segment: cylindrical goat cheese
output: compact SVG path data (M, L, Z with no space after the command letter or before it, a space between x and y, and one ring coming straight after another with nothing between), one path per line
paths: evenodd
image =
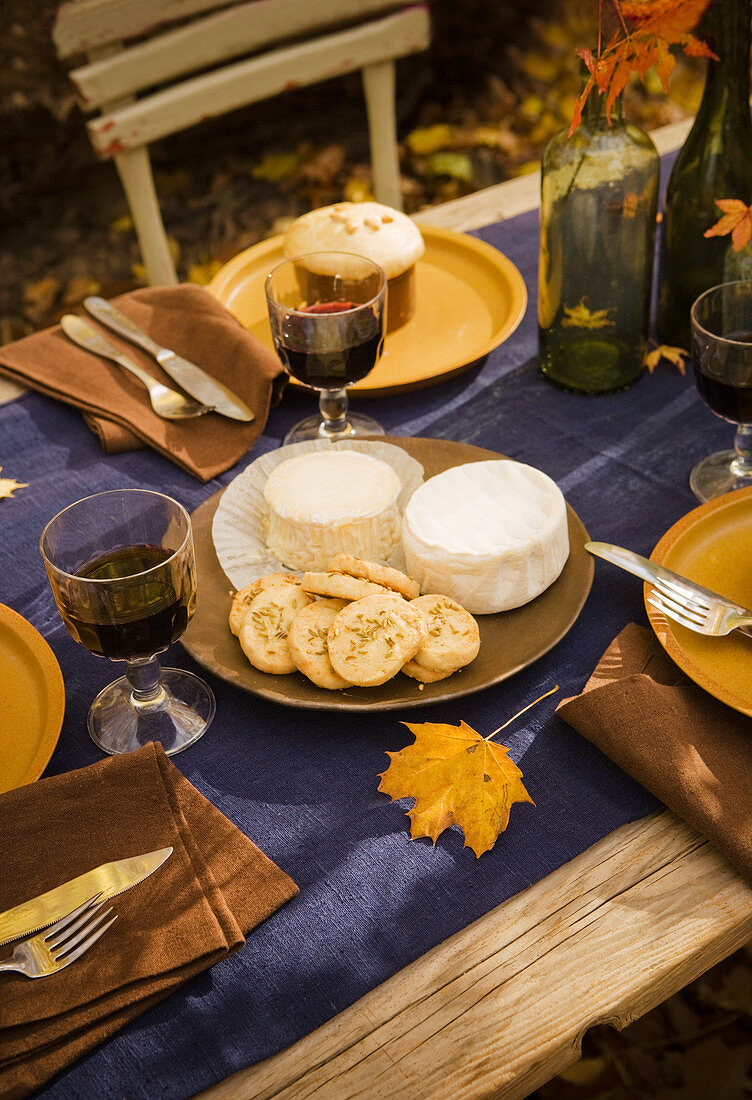
M442 592L474 614L492 614L520 606L534 599L556 580L569 556L567 513L563 495L551 478L533 467L510 460L490 460L453 467L433 477L417 488L405 508L402 527L402 540L408 573L419 583L422 592Z
M391 466L381 460L356 451L334 449L306 453L280 463L270 474L263 491L268 510L266 521L266 543L275 557L289 568L309 571L324 570L335 555L343 553L370 560L385 561L400 541L401 521L398 500L401 489L400 478Z

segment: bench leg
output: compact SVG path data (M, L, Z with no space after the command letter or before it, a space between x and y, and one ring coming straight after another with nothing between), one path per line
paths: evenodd
M142 146L114 156L114 160L126 195L150 285L175 285L178 280L162 219L150 164L148 147Z
M401 211L403 207L398 154L395 103L395 68L393 60L366 66L361 70L368 118L374 195L378 201Z

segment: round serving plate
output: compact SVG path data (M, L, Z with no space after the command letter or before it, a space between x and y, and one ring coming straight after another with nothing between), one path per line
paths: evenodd
M47 642L29 622L13 609L0 604L0 712L3 733L0 739L0 793L22 786L39 778L50 759L59 737L65 709L65 689L59 665Z
M575 512L567 505L571 554L559 578L546 591L525 606L494 615L478 616L481 644L479 655L470 665L445 680L423 685L401 674L379 687L329 691L319 688L299 674L275 676L259 672L247 662L237 638L229 631L228 618L234 589L218 563L212 538L212 520L221 495L221 490L202 504L192 515L199 585L197 610L181 642L200 665L237 687L283 705L311 709L359 711L400 709L425 705L472 694L508 678L545 654L566 634L578 617L591 587L595 562L583 547L589 536ZM506 457L497 453L461 443L431 439L386 437L385 441L401 447L424 466L426 478L460 464Z
M383 356L366 378L348 388L348 393L375 396L418 389L443 380L466 369L508 338L521 322L527 303L527 290L521 274L511 261L491 245L463 233L420 225L426 246L424 255L416 264L416 311L411 320L386 337ZM274 351L267 314L264 281L270 270L284 259L282 236L276 236L244 250L224 265L211 281L208 290L270 349ZM301 385L291 378L291 385Z
M735 491L714 499L689 512L670 528L657 544L651 556L652 560L745 607L752 607L752 570L750 566L750 549L752 545L752 488ZM651 586L645 585L645 598L647 615L658 640L675 663L697 684L716 698L744 714L752 715L752 639L736 632L721 637L702 635L668 619L646 602Z

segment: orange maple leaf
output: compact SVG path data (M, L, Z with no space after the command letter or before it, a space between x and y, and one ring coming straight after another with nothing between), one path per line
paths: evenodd
M722 216L716 224L703 233L706 238L731 234L732 238L732 248L734 252L739 252L747 245L752 237L752 204L746 205L743 201L734 199L716 199L715 203L722 212Z
M404 724L415 736L414 743L397 752L388 752L390 764L380 778L379 790L394 799L411 798L416 801L409 813L412 838L428 837L435 843L441 833L455 823L464 831L465 847L470 847L477 857L491 848L508 823L511 805L517 801L535 804L522 783L522 772L509 757L507 748L485 739L462 720L460 726L438 723Z
M591 75L583 91L576 101L569 132L570 136L581 120L582 110L587 99L595 87L606 96L606 117L610 123L612 108L634 72L644 84L648 71L654 67L665 91L676 63L669 46L680 46L688 56L717 58L708 46L691 33L710 0L610 0L619 26L606 46L602 45L603 23L603 4L599 4L598 48L595 55L588 49L576 50Z

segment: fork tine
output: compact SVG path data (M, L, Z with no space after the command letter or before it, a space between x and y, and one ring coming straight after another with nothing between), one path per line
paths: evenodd
M103 912L99 912L104 902L101 902L72 927L59 935L56 939L50 942L50 951L56 958L64 954L74 947L94 928L102 922L112 911L112 906Z
M663 593L659 596L666 608L670 609L674 614L679 613L684 615L689 619L699 625L704 624L706 618L706 614L700 610L686 605L672 597Z
M696 593L675 582L657 576L652 582L657 589L665 595L676 597L680 597L683 606L690 605L706 613L710 610L710 604Z
M697 631L700 624L686 617L682 612L669 608L660 597L648 596L648 602L659 611L680 624L690 629Z
M51 948L67 938L88 921L91 914L98 911L104 903L105 899L96 904L97 899L101 896L100 892L48 928L44 935L44 942Z
M83 935L90 932L87 938L68 954L65 950L56 957L56 961L61 969L81 957L104 933L117 919L118 913L111 917L109 921L100 927L96 927L112 911L111 907L94 922L92 931L90 927L83 930L75 942Z

